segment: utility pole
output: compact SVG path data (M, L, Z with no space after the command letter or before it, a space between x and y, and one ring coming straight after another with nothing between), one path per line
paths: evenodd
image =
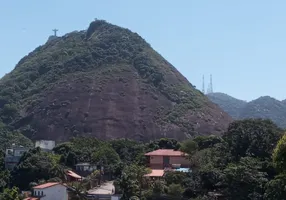
M54 32L54 36L57 36L57 33L58 29L53 29L52 31Z

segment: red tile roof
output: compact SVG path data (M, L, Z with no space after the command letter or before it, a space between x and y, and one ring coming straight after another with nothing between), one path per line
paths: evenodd
M68 175L72 177L77 179L81 179L82 177L72 171L68 170L67 172L67 176Z
M160 149L144 154L147 156L184 156L185 154L185 153L180 151L176 151L172 149Z
M148 177L162 177L164 174L164 170L160 170L162 169L158 170L152 169L152 172L143 176Z
M61 184L62 183L56 182L50 182L48 183L47 183L35 186L35 187L32 188L34 189L42 189L50 187Z
M29 198L25 198L24 200L39 200L39 198L31 197L27 197Z

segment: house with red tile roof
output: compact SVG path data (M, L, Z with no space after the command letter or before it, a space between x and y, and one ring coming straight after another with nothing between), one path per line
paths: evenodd
M152 169L156 169L175 168L173 167L180 168L187 168L190 166L190 162L187 157L187 154L181 151L170 149L159 149L154 151L146 153L145 156L149 157L148 158L148 167L150 167Z
M67 179L69 182L75 182L80 181L84 178L74 172L70 170L68 170L66 171Z
M66 186L61 183L57 182L51 182L47 183L35 186L32 190L32 197L29 197L24 200L39 200L37 199L44 200L68 200L68 195Z
M24 198L24 200L41 200L39 198L33 197L26 197L28 198Z
M165 173L165 170L163 169L153 169L152 168L151 173L144 175L144 177L148 177L157 178L163 177Z

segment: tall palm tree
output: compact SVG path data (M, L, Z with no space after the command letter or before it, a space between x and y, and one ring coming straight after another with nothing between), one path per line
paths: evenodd
M86 189L83 184L82 182L75 182L68 184L68 186L67 187L70 192L69 193L69 199L72 200L87 200L86 193L87 195Z
M50 173L55 177L57 177L61 179L63 183L64 182L66 182L67 181L66 170L64 166L59 164L56 165L55 165L50 169Z
M88 176L83 180L83 182L88 184L89 185L89 189L90 188L94 187L94 183L98 184L97 183L97 181L99 178L100 173L99 170L96 170L94 171Z

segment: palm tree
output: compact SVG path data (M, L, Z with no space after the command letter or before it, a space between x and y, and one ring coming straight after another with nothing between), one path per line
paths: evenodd
M86 194L87 192L86 193L86 188L84 186L82 182L75 182L68 184L68 186L67 187L70 192L69 193L70 200L87 200Z
M66 182L67 180L66 171L64 166L62 165L56 164L58 165L54 165L50 170L50 173L53 174L54 177L57 177L61 179L63 181L61 182Z
M85 183L89 184L90 188L94 187L94 183L97 183L97 181L99 178L100 173L99 170L96 170L94 171L82 181L86 182Z

